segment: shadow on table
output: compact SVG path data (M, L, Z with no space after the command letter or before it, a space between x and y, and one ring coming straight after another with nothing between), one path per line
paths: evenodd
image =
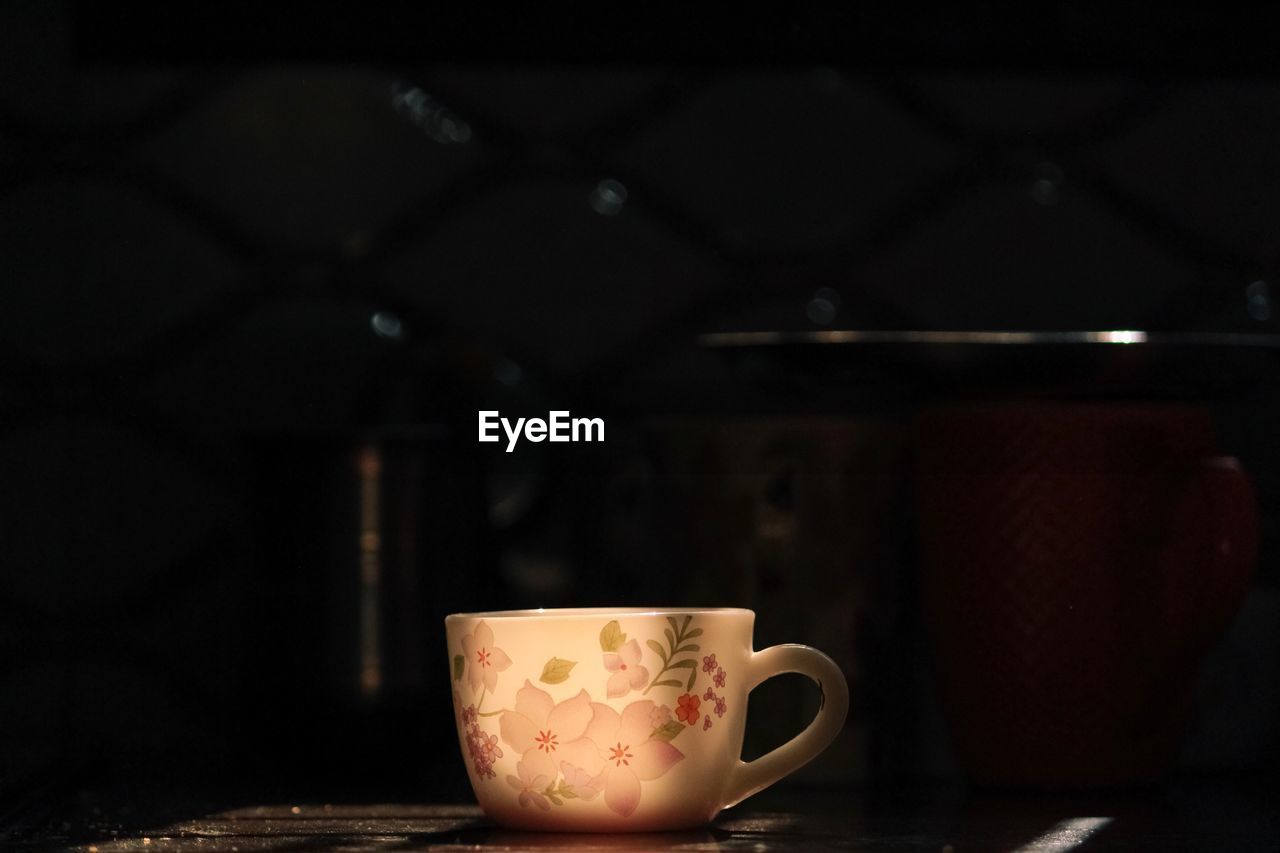
M202 801L170 791L166 797L119 793L100 797L85 792L19 833L0 838L5 850L111 853L118 851L268 851L474 849L513 851L570 850L930 850L1048 851L1122 849L1280 849L1280 815L1275 815L1265 783L1194 779L1148 790L1086 794L996 792L922 784L895 787L785 789L763 793L743 808L726 811L708 828L691 832L620 835L574 835L515 832L495 827L475 805L327 803L273 799Z
M603 835L513 832L492 825L475 805L269 804L220 809L189 805L182 811L167 808L94 805L92 795L68 811L78 813L68 821L55 814L5 844L5 849L29 851L83 851L87 853L118 853L124 851L267 851L477 849L508 851L575 850L719 850L731 833L713 828L689 832Z

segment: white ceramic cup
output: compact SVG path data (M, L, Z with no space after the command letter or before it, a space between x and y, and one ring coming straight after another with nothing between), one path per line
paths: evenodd
M751 647L755 613L733 608L585 608L454 614L445 619L454 701L464 759L476 797L486 814L503 826L521 829L600 832L671 830L705 825L720 811L769 786L817 756L839 733L848 711L848 688L839 667L823 653L802 645L779 645L757 652ZM753 762L740 760L749 691L766 679L789 671L803 674L817 682L823 697L816 719L793 739Z

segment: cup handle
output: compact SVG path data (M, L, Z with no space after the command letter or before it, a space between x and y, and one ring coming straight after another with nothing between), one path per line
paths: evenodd
M848 711L849 695L847 683L839 667L828 656L811 647L795 644L783 644L752 653L747 669L748 692L769 678L786 673L797 673L805 675L817 684L822 694L821 703L816 717L803 731L786 743L751 762L738 761L730 772L722 808L728 808L771 785L809 762L824 750L840 732Z

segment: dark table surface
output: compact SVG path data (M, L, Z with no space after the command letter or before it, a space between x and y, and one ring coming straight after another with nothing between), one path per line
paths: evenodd
M723 814L705 830L670 834L564 836L505 831L489 823L472 804L343 802L184 795L174 788L146 793L77 791L60 800L34 803L10 817L0 835L0 849L20 851L183 851L562 850L955 850L1269 850L1280 850L1280 804L1272 778L1182 778L1159 788L1134 792L1082 795L985 792L934 784L779 790L766 792Z

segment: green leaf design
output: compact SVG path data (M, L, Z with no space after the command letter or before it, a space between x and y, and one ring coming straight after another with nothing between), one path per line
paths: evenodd
M552 805L560 806L564 806L564 800L561 799L554 794L547 794L547 799L550 800Z
M681 687L681 681L662 677L674 669L686 669L690 670L685 689L691 691L697 679L696 658L674 660L682 654L693 654L702 650L699 644L687 642L702 635L704 630L698 627L690 630L693 614L686 614L681 622L673 616L666 616L669 627L663 629L667 645L665 649L655 640L646 640L647 645L658 654L664 665L644 692L647 693L655 687Z
M540 678L541 682L549 684L558 684L564 682L577 662L553 657L544 665Z
M651 738L669 742L687 728L682 722L672 720L659 727L654 729L651 734ZM679 682L673 682L677 687Z
M619 624L617 620L612 620L604 626L600 633L600 643L601 647L604 652L613 652L620 648L626 640L626 635L622 632Z
M465 662L464 657L460 654L454 656L453 661L453 681L460 681L464 672Z

